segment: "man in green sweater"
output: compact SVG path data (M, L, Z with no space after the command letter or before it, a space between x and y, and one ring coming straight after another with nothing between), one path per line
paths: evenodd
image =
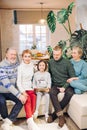
M50 59L48 62L48 69L51 75L52 81L52 86L50 92L50 96L52 103L54 107L55 112L50 116L49 115L48 122L48 123L52 123L50 122L54 121L58 116L59 120L58 126L59 125L61 128L65 123L66 122L63 114L63 110L65 107L69 102L73 94L74 93L73 88L69 87L69 83L68 85L67 80L73 77L75 77L75 72L73 67L72 66L72 65L68 59L64 59L62 56L62 47L60 46L55 46L53 50L53 59ZM57 94L58 96L58 93L64 93L64 97L60 103L58 99L58 98Z

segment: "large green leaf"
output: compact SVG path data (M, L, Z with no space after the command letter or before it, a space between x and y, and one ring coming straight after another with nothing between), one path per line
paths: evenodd
M55 31L56 27L56 19L55 15L53 11L50 11L47 16L47 23L51 32L53 33Z
M57 21L62 24L66 22L68 19L70 13L72 13L72 9L74 5L74 2L72 2L68 7L67 9L64 8L57 12Z
M67 9L62 9L58 12L57 13L57 21L62 24L65 23L68 18L69 14L68 16L68 12Z
M68 7L68 9L67 7L68 13L72 13L72 10L75 4L74 3L73 1Z

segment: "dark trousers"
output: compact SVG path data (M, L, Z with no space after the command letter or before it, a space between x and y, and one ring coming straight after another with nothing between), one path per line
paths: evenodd
M53 86L50 91L50 97L55 110L55 111L52 115L53 119L57 117L56 113L60 112L61 111L66 107L74 93L74 92L73 88L69 87L68 86L65 90L65 93L63 98L62 101L59 102L58 98L57 94L58 96L58 93L60 93L58 89L56 88L58 87Z
M0 93L0 113L2 117L2 118L6 119L4 118L8 118L12 121L15 121L17 116L19 113L23 105L22 104L20 100L15 96L11 93ZM8 116L8 111L6 103L6 100L10 100L14 102L15 103L9 115Z

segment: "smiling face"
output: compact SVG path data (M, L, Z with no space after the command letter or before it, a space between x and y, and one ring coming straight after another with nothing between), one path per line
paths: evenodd
M76 60L80 60L81 57L83 52L81 48L79 47L74 47L72 50L72 54L71 54L73 59Z
M25 53L22 58L25 64L29 64L31 60L31 55L29 53Z
M38 66L39 70L39 71L44 72L46 67L45 63L44 62L40 62Z
M25 64L29 64L31 61L31 51L27 49L28 50L24 50L22 54L22 60L23 60Z
M15 49L8 49L8 51L6 53L6 59L11 63L15 63L17 59L17 53Z

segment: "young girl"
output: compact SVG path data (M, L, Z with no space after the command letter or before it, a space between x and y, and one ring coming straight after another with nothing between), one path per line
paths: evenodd
M37 67L38 71L34 74L33 82L33 86L35 89L37 94L36 109L34 114L34 118L37 118L38 114L39 104L40 106L40 101L43 95L45 95L45 102L46 100L45 105L45 116L46 122L48 117L49 102L49 93L48 93L51 86L51 80L50 73L46 71L47 69L47 64L44 60L40 60L38 63Z
M70 84L74 89L75 93L80 94L86 91L87 91L87 63L83 60L81 58L83 54L83 52L82 48L78 46L74 46L72 49L72 57L71 62L75 70L76 75L77 77L71 79L73 80L68 80L68 81Z
M25 104L24 105L25 110L26 114L27 121L29 130L38 130L38 128L36 124L34 123L33 118L32 116L35 110L36 100L36 96L32 86L32 79L34 72L34 67L32 62L31 61L31 51L27 49L28 50L24 50L22 54L22 62L18 68L18 74L17 81L17 85L19 89L23 94L24 95L28 96L27 97L27 100Z

